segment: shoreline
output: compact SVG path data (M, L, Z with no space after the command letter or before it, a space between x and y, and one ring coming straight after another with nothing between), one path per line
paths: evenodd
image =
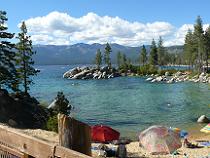
M72 80L89 80L93 79L94 80L109 79L118 77L129 76L138 76L147 77L146 81L153 83L154 82L161 82L169 84L173 83L184 82L189 81L197 83L199 82L204 83L210 83L210 74L205 72L193 74L195 73L188 70L182 70L168 69L164 70L164 69L159 71L158 69L151 71L144 70L143 72L137 72L141 70L137 70L139 69L132 70L130 69L125 71L120 69L114 68L109 68L108 66L102 67L89 67L85 66L83 67L76 67L71 69L67 71L63 74L63 78L69 79Z
M26 129L14 128L6 124L0 123L0 126L2 126L9 129L16 130L22 133L29 135L31 135L40 139L44 139L54 143L58 142L58 134L52 131L49 131L41 129ZM210 142L210 134L205 133L201 132L200 133L200 129L204 127L207 123L205 124L198 124L192 127L190 127L186 128L187 132L188 132L188 136L189 140L194 140L204 138L208 138ZM135 142L139 140L136 140L130 139L133 141L131 142ZM137 135L140 132L136 132ZM129 138L131 137L126 137Z

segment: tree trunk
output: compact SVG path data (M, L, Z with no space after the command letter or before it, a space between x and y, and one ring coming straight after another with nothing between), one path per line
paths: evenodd
M90 156L91 156L91 127L86 124L82 122L78 121L73 118L67 116L63 114L58 114L58 125L59 141L59 145L63 146Z
M206 74L208 71L208 53L206 53Z
M24 51L23 54L23 63L24 69L23 67L24 71L24 93L27 94L27 80L26 77L27 79L26 70L27 72L26 67L25 54L25 53Z

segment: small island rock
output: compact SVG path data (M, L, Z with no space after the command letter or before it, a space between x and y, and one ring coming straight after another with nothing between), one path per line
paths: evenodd
M205 115L203 115L199 117L197 121L199 123L209 123L210 121Z

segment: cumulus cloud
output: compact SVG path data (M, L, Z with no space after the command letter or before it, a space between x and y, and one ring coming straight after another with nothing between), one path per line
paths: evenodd
M165 41L165 45L179 45L183 44L185 35L188 29L193 29L193 25L189 24L185 24L179 28L174 27L171 23L158 21L151 23L130 22L126 20L116 17L104 16L100 16L94 13L88 13L88 14L78 18L73 17L65 13L54 11L45 16L32 18L25 20L29 33L31 36L34 44L42 44L65 45L72 44L80 42L89 43L89 44L96 43L105 43L107 42L116 43L129 46L138 46L144 44L150 44L152 39L158 39L161 35Z

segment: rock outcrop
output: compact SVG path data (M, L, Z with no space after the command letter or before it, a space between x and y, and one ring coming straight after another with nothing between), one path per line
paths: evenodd
M205 115L203 115L199 117L197 121L199 123L209 123L210 121Z
M84 79L82 80L91 79L108 79L121 76L119 72L117 72L115 68L111 68L111 70L109 67L105 66L106 67L103 67L99 69L92 67L93 68L88 67L84 67L80 68L81 67L74 68L68 71L63 74L63 78L74 79Z
M205 83L210 83L210 76L208 74L202 73L200 75L196 75L192 77L189 77L189 73L184 73L179 71L177 72L171 76L168 75L170 74L166 72L165 75L160 76L156 75L154 75L152 74L148 79L147 77L146 81L154 82L158 82L173 83L188 81L194 82L196 83L200 82Z

